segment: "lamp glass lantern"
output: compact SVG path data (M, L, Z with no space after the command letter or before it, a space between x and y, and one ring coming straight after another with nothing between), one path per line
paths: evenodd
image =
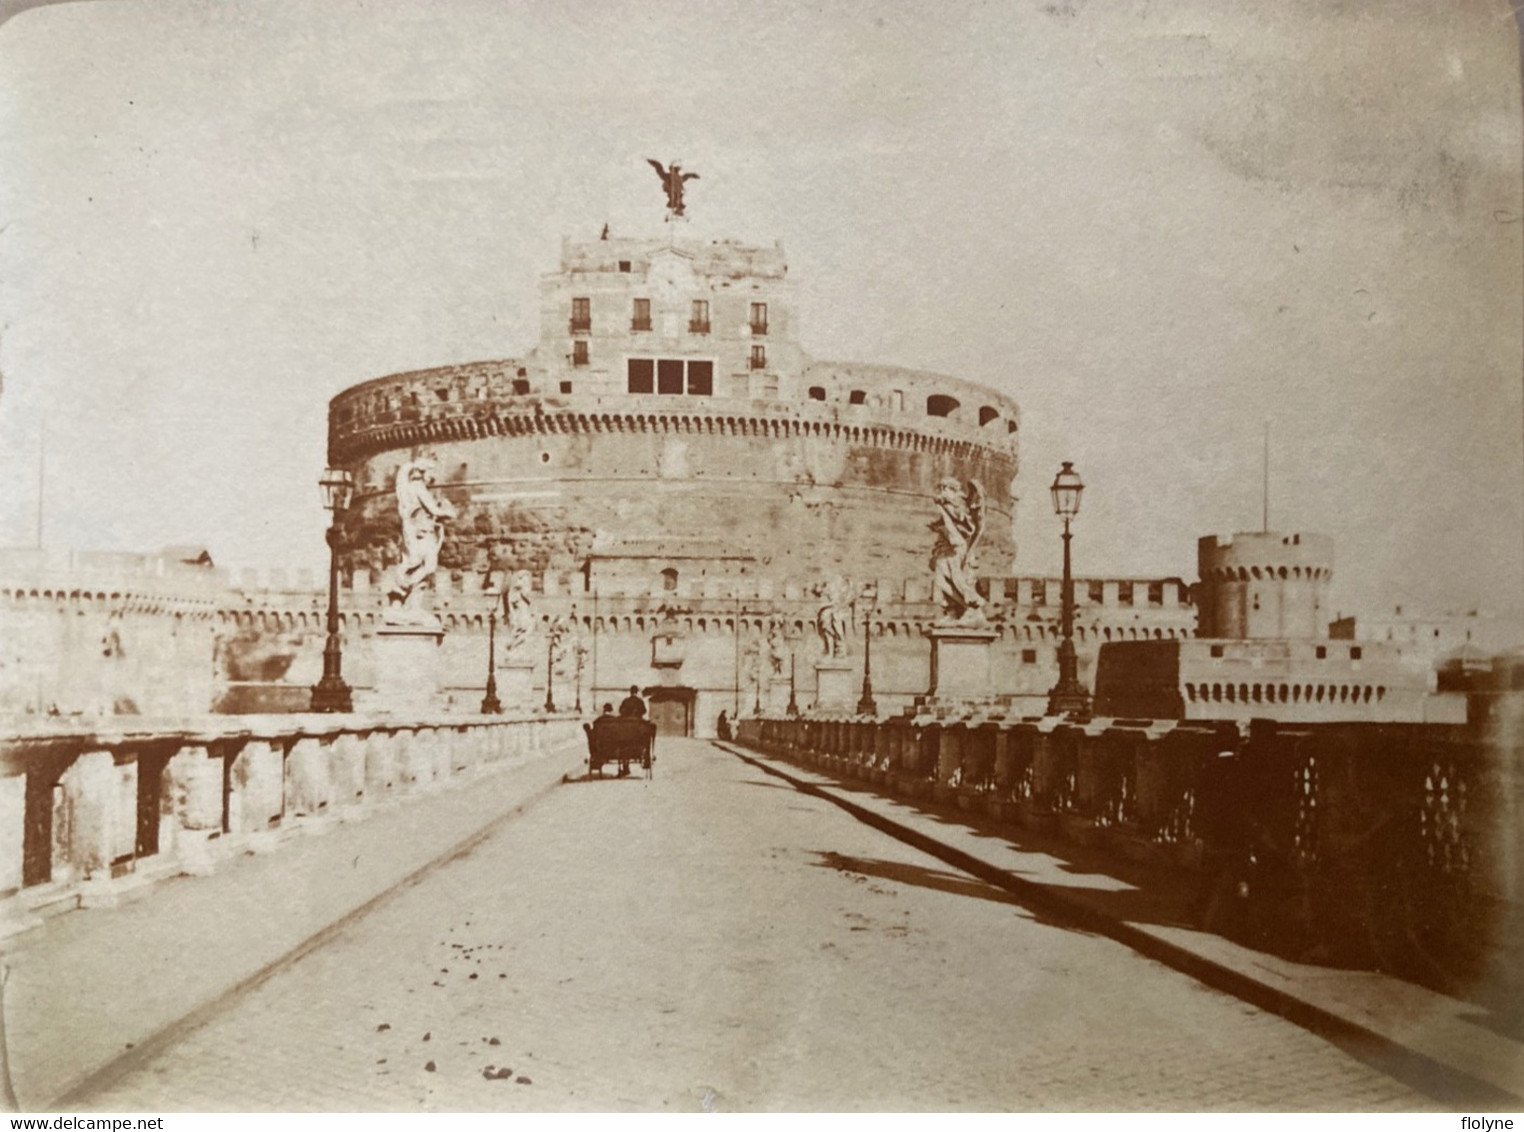
M1084 486L1078 473L1074 471L1072 462L1065 460L1051 487L1051 493L1055 513L1066 520L1071 519L1078 514Z
M345 470L328 468L320 479L319 484L323 494L324 508L332 512L337 512L346 510L352 498L354 487L354 480L352 474Z

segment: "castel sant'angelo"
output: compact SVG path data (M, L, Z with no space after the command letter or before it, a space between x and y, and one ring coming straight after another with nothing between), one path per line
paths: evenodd
M426 653L435 707L479 712L491 669L505 710L596 710L638 685L664 733L713 734L721 711L733 717L764 711L850 712L869 702L883 715L907 708L933 684L931 628L940 615L932 564L940 502L950 484L977 493L978 522L965 577L989 619L990 697L1013 714L1042 714L1057 676L1061 592L1057 577L1016 577L1013 527L1021 416L1013 399L958 377L886 366L816 360L803 352L793 284L782 246L692 239L666 170L668 217L639 239L607 231L563 243L559 266L541 278L539 340L522 355L377 377L343 391L330 402L327 462L353 476L355 495L337 525L343 674L363 710L399 710L386 646L404 540L396 485L420 480L450 515L413 600L441 633ZM0 648L0 713L78 715L305 711L324 662L326 587L308 572L233 575L200 547L137 555L11 550L0 563L0 616L10 628ZM1179 578L1080 577L1074 626L1080 680L1091 685L1101 643L1188 639L1197 629L1190 590Z
M400 468L420 462L431 468L432 490L454 508L441 551L435 609L445 624L446 688L480 688L486 668L481 622L516 575L532 578L534 628L557 639L519 650L536 699L578 700L588 712L635 684L648 694L663 730L710 734L719 712L852 707L863 674L862 633L868 625L873 683L881 706L893 709L927 689L926 627L935 617L929 563L937 486L947 480L982 485L981 589L999 616L997 692L1037 707L1052 683L1057 580L1011 578L1020 415L1014 400L975 383L933 372L813 359L801 349L794 290L782 247L690 239L671 200L660 235L564 240L558 270L541 277L539 342L524 355L379 377L341 392L329 406L329 461L354 476L356 495L342 522L340 559L348 606L366 629L384 621L386 579L399 558L400 530L394 487ZM1087 666L1096 639L1188 636L1194 619L1178 579L1082 580L1081 650ZM828 691L822 667L853 670ZM365 684L364 643L357 640L356 679ZM545 687L546 658L555 658L551 689Z
M916 705L935 712L959 645L940 655L950 588L977 613L979 694L960 708L1010 717L1043 716L1060 671L1060 579L1016 575L1013 529L1021 418L1012 398L956 377L889 366L816 360L802 350L792 282L782 248L687 236L675 171L662 170L669 216L651 235L564 240L558 269L541 277L539 341L520 356L382 376L342 391L329 405L328 464L352 477L355 493L334 526L343 671L361 711L576 711L589 716L638 686L663 734L714 735L722 713L894 714ZM326 589L312 576L233 577L201 548L179 547L154 556L6 551L0 574L0 713L78 716L307 711L324 661ZM1326 596L1334 557L1330 539L1268 531L1201 540L1196 587L1176 577L1075 577L1073 635L1079 683L1094 691L1097 714L1153 719L1428 719L1427 672L1382 644L1329 641ZM429 531L404 530L403 513L425 498ZM958 569L948 574L948 539L957 543Z

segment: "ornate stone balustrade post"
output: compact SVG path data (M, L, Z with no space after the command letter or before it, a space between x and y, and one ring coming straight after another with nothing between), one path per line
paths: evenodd
M117 775L110 751L97 750L82 754L62 776L60 782L63 789L63 830L55 829L55 839L65 847L64 868L66 877L59 877L55 869L55 879L75 879L83 881L104 877L109 879L110 866L115 853L117 814Z
M271 848L271 834L279 825L284 814L284 751L282 743L263 739L249 739L234 760L232 772L232 796L229 803L229 824L231 833L248 837L251 848L258 850Z
M354 810L364 802L366 790L366 740L359 735L349 731L334 736L328 746L331 781L331 809L340 813Z
M222 795L223 767L222 760L213 756L205 744L191 744L180 747L163 769L164 792L172 820L169 846L161 835L161 852L172 850L178 858L181 871L191 875L207 875L213 871L213 858L210 842L222 834Z
M295 817L315 816L327 810L331 796L331 784L329 752L322 741L314 736L303 736L294 741L286 758L285 812Z
M376 802L386 799L394 789L398 780L398 760L399 746L394 732L377 729L364 738L365 755L364 760L366 793L369 800Z

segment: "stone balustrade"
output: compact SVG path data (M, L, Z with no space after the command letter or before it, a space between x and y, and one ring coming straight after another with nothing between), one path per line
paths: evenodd
M275 716L215 716L169 722L127 718L93 726L64 721L0 734L0 935L27 925L40 912L114 902L133 889L163 877L210 872L219 860L240 851L267 851L296 829L362 817L366 812L475 772L534 759L580 741L579 720L568 716L532 716L407 718L354 715L283 715Z
M1224 866L1243 871L1250 894L1214 929L1288 956L1373 965L1452 990L1484 976L1488 958L1524 925L1524 854L1519 847L1519 815L1524 812L1524 762L1517 751L1472 728L1421 724L1248 724L1100 719L1081 725L1050 719L906 718L761 718L740 720L736 740L753 749L910 798L1069 838L1135 861L1204 875L1202 895Z

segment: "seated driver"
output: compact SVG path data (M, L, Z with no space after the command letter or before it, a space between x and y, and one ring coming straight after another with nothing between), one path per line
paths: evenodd
M638 686L630 686L629 695L620 703L619 714L621 718L644 719L646 715L646 706L644 700L640 697Z

